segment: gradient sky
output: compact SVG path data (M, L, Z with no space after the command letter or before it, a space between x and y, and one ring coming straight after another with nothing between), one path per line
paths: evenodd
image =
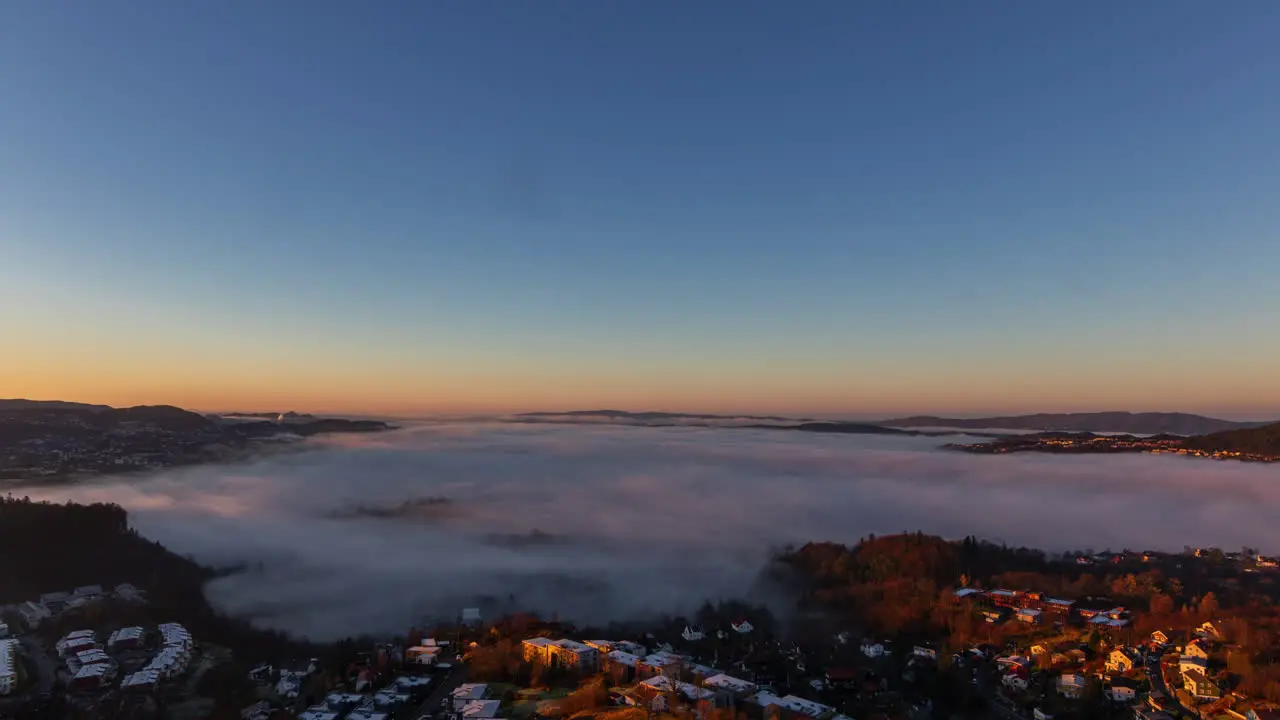
M1243 415L1280 413L1280 2L1031 2L353 2L85 3L28 1L0 3L0 395L117 403L170 403L205 409L337 410L404 413L620 406L635 409L881 413L1112 409L1188 410Z

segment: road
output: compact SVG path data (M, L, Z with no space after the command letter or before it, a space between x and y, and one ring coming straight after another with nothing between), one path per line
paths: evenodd
M1175 692L1170 690L1164 680L1162 666L1163 655L1159 655L1148 662L1147 671L1151 689L1160 691L1166 696L1173 707L1177 709L1178 713L1196 715L1181 704Z
M34 692L38 695L51 692L56 680L57 664L51 653L35 635L29 634L20 637L20 641L28 656L36 667L37 680Z
M437 683L434 688L418 709L417 717L421 718L435 715L440 709L441 703L449 699L452 691L466 679L467 667L460 661L455 661L449 671L445 674L435 676Z

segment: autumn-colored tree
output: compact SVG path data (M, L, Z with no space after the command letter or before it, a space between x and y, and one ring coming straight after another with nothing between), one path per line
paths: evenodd
M1174 611L1175 605L1173 599L1167 595L1160 593L1152 596L1149 602L1149 609L1151 614L1155 616L1164 616L1171 615Z
M1215 618L1219 611L1219 604L1215 594L1211 591L1205 594L1200 600L1198 608L1201 615L1208 619Z

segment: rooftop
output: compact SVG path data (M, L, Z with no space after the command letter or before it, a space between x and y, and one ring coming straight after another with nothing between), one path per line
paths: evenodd
M469 719L492 718L496 718L501 704L501 700L470 700L462 708L460 712L461 716Z
M756 688L753 683L724 674L719 674L706 678L703 682L704 685L740 693L750 692Z
M487 685L480 683L463 683L452 691L452 697L459 700L476 700L483 699L487 689Z

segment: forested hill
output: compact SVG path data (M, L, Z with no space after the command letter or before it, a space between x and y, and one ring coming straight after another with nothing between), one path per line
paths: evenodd
M974 429L1015 429L1020 430L1154 434L1167 433L1185 436L1256 427L1266 423L1233 421L1186 413L1137 413L1117 412L1051 413L973 418L952 418L933 416L916 416L885 420L877 424L895 427L940 427Z
M126 510L114 504L79 505L36 502L10 495L0 500L0 605L38 599L41 593L68 591L80 586L100 585L107 589L122 583L131 583L147 594L149 622L177 621L186 625L196 636L242 652L246 658L270 658L298 652L300 645L281 635L251 628L248 623L219 616L209 605L203 594L203 585L215 575L214 571L173 553L130 528Z
M1189 449L1210 452L1235 452L1253 455L1275 457L1280 456L1280 422L1261 427L1220 432L1187 439L1183 442L1183 446Z

